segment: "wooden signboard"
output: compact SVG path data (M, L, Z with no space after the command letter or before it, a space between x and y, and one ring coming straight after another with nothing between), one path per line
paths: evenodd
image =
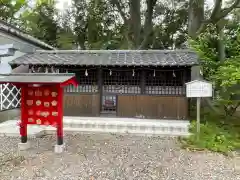
M202 80L196 80L192 81L188 83L186 83L186 96L189 97L212 97L212 84L206 81Z
M196 80L186 83L186 96L190 98L197 98L197 129L198 137L199 139L200 129L200 116L201 98L204 97L212 97L213 92L212 83L209 82L204 80Z
M59 110L62 110L61 104L62 104L60 96L62 95L61 89L54 86L43 86L41 87L30 87L22 89L22 98L24 98L24 104L22 109L24 118L22 118L26 121L26 125L27 124L50 125L56 127L59 122L60 118L59 117Z

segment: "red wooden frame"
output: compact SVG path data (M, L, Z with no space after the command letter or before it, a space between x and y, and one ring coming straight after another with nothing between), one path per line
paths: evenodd
M40 125L49 125L53 126L57 128L57 139L58 137L57 144L59 145L63 144L63 96L64 92L63 87L68 85L72 85L76 86L78 84L74 76L64 82L60 83L52 82L48 83L44 82L45 83L35 82L37 83L30 82L32 83L24 82L25 83L17 82L11 82L11 84L15 85L21 89L21 121L19 125L20 127L21 142L26 144L27 140L27 125L35 124ZM3 83L5 82L0 82Z

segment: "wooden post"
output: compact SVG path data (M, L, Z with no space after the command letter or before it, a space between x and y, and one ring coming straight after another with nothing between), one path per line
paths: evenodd
M63 89L60 85L58 88L59 88L58 93L59 91L58 96L58 115L57 130L57 145L63 145Z
M196 140L199 140L200 132L200 111L201 107L200 109L201 105L201 97L197 97L197 137L198 139Z
M21 90L21 118L20 129L21 143L27 143L27 128L26 117L24 113L25 113L25 103L26 105L25 98L26 90L25 88L27 87L22 87Z
M98 83L97 81L98 85L98 91L100 98L99 114L99 116L102 109L102 99L103 93L102 95L103 91L102 93L103 83L103 76L101 67L97 69L97 75L98 73L97 79L98 77Z
M144 69L141 70L140 82L141 94L145 94L145 78L146 74Z

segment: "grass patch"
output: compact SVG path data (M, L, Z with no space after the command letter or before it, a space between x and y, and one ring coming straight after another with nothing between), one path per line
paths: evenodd
M210 112L209 112L202 114L200 133L199 139L197 138L196 125L196 121L192 121L190 127L190 131L192 134L191 136L183 138L179 138L183 148L186 148L192 150L208 150L222 153L226 155L230 153L229 152L240 149L240 123L239 118L233 117L227 119L225 116L218 115L214 115Z

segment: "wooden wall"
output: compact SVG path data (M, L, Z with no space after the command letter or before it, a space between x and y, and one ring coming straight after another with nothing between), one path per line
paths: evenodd
M157 96L153 96L141 95L135 96L119 95L118 98L117 111L117 115L120 117L142 117L146 118L167 119L187 119L188 117L188 101L186 97L181 97Z
M99 94L88 94L70 93L65 93L64 98L64 116L99 116L100 114L100 98Z
M118 95L117 100L117 117L136 117L160 119L188 119L188 101L186 97L180 97L172 96L174 97L166 96L160 96L138 95ZM64 100L64 116L91 116L93 117L100 116L100 97L98 93L94 94L65 93Z

